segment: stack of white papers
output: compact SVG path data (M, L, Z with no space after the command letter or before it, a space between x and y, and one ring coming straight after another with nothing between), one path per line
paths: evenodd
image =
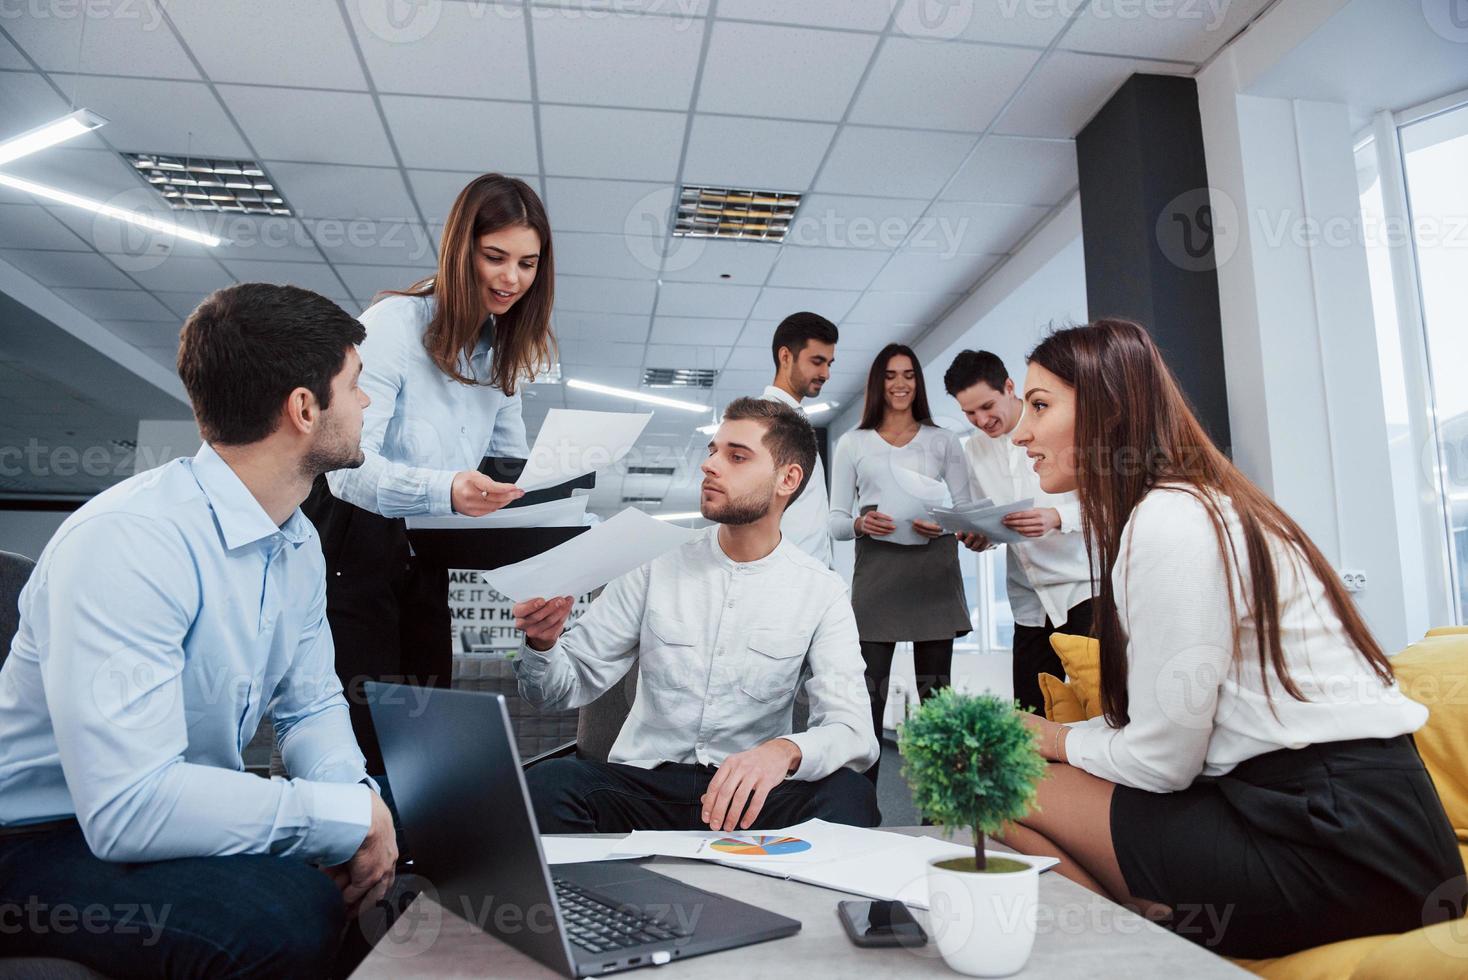
M985 535L993 543L1009 544L1025 540L1026 536L1003 524L1002 519L1009 514L1031 509L1033 505L1033 498L1029 498L996 506L986 500L974 505L959 509L935 507L928 511L929 517L947 531L956 532L971 532Z
M626 456L652 417L651 413L617 413L551 408L547 414L516 485L526 492L558 485L574 478L606 468Z
M656 855L698 859L881 900L898 900L916 908L928 909L927 870L930 861L972 855L970 846L929 837L917 837L829 823L818 819L780 830L720 832L634 832L610 850L611 856ZM1054 857L1029 857L1045 871L1059 862ZM985 851L992 857L1012 856L1005 852Z

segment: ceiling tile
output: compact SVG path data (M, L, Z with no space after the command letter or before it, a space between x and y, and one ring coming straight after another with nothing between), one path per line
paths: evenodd
M900 252L892 257L885 269L871 283L872 291L897 291L947 293L965 292L1004 257L997 255L952 255Z
M0 86L0 120L3 120L4 138L21 133L54 120L70 111L69 99L61 95L40 73L28 72L6 72L3 77L4 84ZM68 141L69 146L102 149L106 148L100 139L92 135L83 135ZM58 79L56 84L69 93L68 83Z
M86 315L95 319L126 319L155 320L166 319L171 311L157 301L149 293L139 290L62 288L55 290L56 294Z
M901 4L893 23L893 33L934 42L956 39L1044 47L1059 33L1076 7L1074 3L1021 3L1016 0L967 0L961 3L935 3L930 0L898 0Z
M616 366L605 363L583 364L576 365L573 370L568 370L563 364L563 376L596 383L634 389L639 386L641 378L640 361L639 365L627 366Z
M424 227L415 222L395 221L372 221L359 219L350 221L324 220L312 222L312 229L323 254L333 263L398 266L404 268L421 268L431 270L436 266L437 255L434 240Z
M928 127L978 133L987 126L1038 59L1038 52L1026 49L960 44L941 44L904 38L888 40L880 52L849 117L854 122L878 125Z
M1132 73L1189 74L1174 64L1056 51L1050 55L1026 84L995 126L995 133L1010 135L1073 138Z
M215 81L364 90L366 83L339 7L335 4L303 4L289 0L211 0L207 3L169 4L166 11L208 76Z
M328 296L342 296L344 289L328 265L321 263L299 263L264 261L232 260L225 262L226 268L242 282L262 282L294 285Z
M137 286L120 272L111 262L97 254L71 251L46 251L15 249L0 250L0 258L15 266L42 285L49 287L79 287L133 289Z
M928 200L846 196L816 193L803 198L786 239L786 246L892 250L901 245L926 207Z
M649 342L653 344L680 344L725 347L731 348L744 326L743 318L733 319L664 316L659 315L654 317Z
M721 0L716 12L719 18L733 18L880 32L886 26L893 9L893 0L803 0L795 4L788 0Z
M170 255L148 268L128 269L133 278L144 287L150 290L181 292L209 292L236 282L235 277L213 258L205 258L182 255Z
M807 248L794 246L782 248L779 260L769 278L769 285L809 288L860 290L865 288L886 260L886 253L877 251L836 248Z
M646 314L607 314L591 312L569 312L562 309L559 303L560 291L558 282L557 305L553 315L553 327L559 341L568 344L582 339L641 344L647 340L650 324L650 316Z
M190 291L186 292L158 291L152 294L157 301L165 305L167 309L182 320L187 318L200 303L206 298L210 291ZM155 315L147 319L158 319Z
M441 234L442 224L457 197L469 183L487 171L480 170L468 171L407 170L408 178L420 208L432 227L435 239ZM516 174L507 174L525 180L534 188L537 179L532 175ZM552 223L554 228L558 230L559 226Z
M673 197L671 184L550 177L546 181L546 205L554 232L575 231L661 236L666 234L670 225L669 210Z
M810 185L836 127L824 124L706 115L699 114L694 119L684 171L684 183L759 189L805 191Z
M602 313L651 313L656 285L652 280L629 280L557 275L555 309L563 311Z
M504 99L529 99L531 93L523 10L519 7L482 2L440 3L403 4L381 3L347 3L354 31L376 89L381 92L435 95L491 94Z
M31 65L21 54L17 48L4 38L0 36L0 69L30 70ZM12 32L16 29L12 27Z
M563 339L560 344L560 355L563 373L570 373L576 365L603 364L616 367L637 367L642 365L645 347L643 343L620 343L603 340L587 339Z
M721 22L714 25L699 92L699 111L837 121L842 118L878 39L873 35L740 23Z
M129 209L156 203L158 217L166 217L171 211L160 196L149 188L119 156L106 150L78 149L62 147L52 147L43 152L17 160L5 166L5 173ZM23 203L32 199L29 194L8 188L0 188L0 197L8 202ZM116 200L117 195L126 195L125 200Z
M354 219L358 218L407 220L416 218L416 212L408 195L401 174L396 168L350 167L337 164L311 164L266 162L267 169L295 213L304 218Z
M160 9L153 4L122 4L104 5L92 4L73 9L72 16L62 16L62 6L51 7L52 16L6 16L4 25L16 42L46 71L81 71L93 74L197 79L199 75L172 33L163 25ZM47 9L35 5L31 11Z
M762 292L751 314L755 318L780 320L792 313L800 311L814 312L838 323L850 310L860 294L854 290L833 290L766 287Z
M908 131L846 126L840 133L816 185L816 191L926 198L932 198L953 173L976 140L972 135Z
M532 17L538 96L542 101L629 107L686 110L690 104L703 36L702 21L660 17L616 17L593 21L583 17L539 16Z
M99 321L101 325L127 342L141 348L151 348L176 352L183 319L171 316L168 320L158 321ZM166 366L173 367L173 362L169 361Z
M249 158L250 152L219 102L206 84L136 78L82 78L78 87L78 102L110 120L100 133L120 151L200 155ZM56 83L69 91L75 81L67 76L55 75ZM278 92L272 111L279 113Z
M680 281L758 285L763 283L781 251L775 243L756 241L726 241L702 238L670 238L671 248L662 269L661 278L667 282Z
M532 106L522 103L384 95L380 100L393 137L405 167L515 173L539 171Z
M659 288L657 308L658 315L727 318L743 318L747 316L760 291L758 287L738 285L666 282Z
M852 310L843 326L867 323L878 324L904 323L908 324L929 322L948 307L959 297L959 293L943 294L927 292L867 292Z
M394 160L380 118L370 96L357 93L274 89L223 84L217 88L262 159L395 167Z
M1078 180L1075 146L1073 142L990 136L984 139L943 195L944 199L1052 206L1060 202L1076 189Z
M940 201L934 204L927 215L916 224L913 234L903 247L904 252L934 255L973 254L999 254L1009 252L1026 233L1049 214L1049 208L1037 206L993 204Z
M771 370L727 370L721 373L719 380L719 389L734 391L739 397L762 394L764 388L769 385L771 378Z
M320 262L322 257L313 243L312 234L317 222L312 222L310 226L296 218L231 215L221 225L220 232L227 240L225 244L213 249L181 241L175 243L175 252L198 255L213 255L222 259L231 258L280 261Z
M373 266L359 265L342 265L336 267L337 274L345 283L353 296L365 302L369 301L379 292L386 290L399 290L407 288L425 277L425 270L420 267Z
M631 279L656 279L658 274L656 250L631 247L628 237L618 234L598 234L579 232L556 232L553 237L557 275L563 274Z
M1065 49L1200 63L1208 59L1269 4L1270 0L1232 0L1228 3L1120 4L1116 3L1094 4L1080 14L1061 42Z
M877 351L889 343L903 342L911 337L918 328L915 324L890 319L871 322L860 322L849 320L840 324L841 343ZM861 385L865 384L865 377L875 354L858 364L850 354L841 373L846 374L845 368L853 368L852 372L861 378ZM843 351L843 346L838 344L838 362ZM874 307L886 301L873 301ZM909 307L904 304L903 313L909 312ZM873 295L894 295L890 294L868 294ZM850 402L856 399L843 399Z
M650 367L707 368L721 369L731 348L708 345L678 345L648 344L645 364ZM696 389L689 390L665 389L668 397L698 401L700 392Z
M732 350L725 366L725 370L746 370L755 371L762 370L768 372L773 378L774 366L773 356L768 343L770 338L766 338L767 342L763 348L745 347L737 347Z
M556 176L622 178L647 181L672 181L675 177L686 114L654 111L554 106L543 106L540 111L545 172Z

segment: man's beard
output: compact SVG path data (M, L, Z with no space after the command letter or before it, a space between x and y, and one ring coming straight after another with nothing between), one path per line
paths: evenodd
M801 394L801 398L809 398L818 396L820 393L820 387L815 385L815 379L811 377L797 376L797 383L796 388Z
M353 469L361 466L366 459L360 445L360 439L349 441L342 438L339 426L334 422L329 422L320 433L318 438L303 458L301 466L303 475L312 480L321 474L341 469Z
M705 503L701 508L702 517L723 525L740 526L754 523L767 515L772 504L774 487L773 476L764 490L752 491L738 498L731 498L726 495L724 502L720 507Z

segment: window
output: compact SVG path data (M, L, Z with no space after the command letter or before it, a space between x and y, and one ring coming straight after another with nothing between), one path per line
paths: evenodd
M970 603L969 613L973 632L955 642L955 652L1006 653L1012 650L1014 627L1005 580L1006 548L999 546L984 552L975 554L966 550L960 550L960 560L963 573L965 595Z

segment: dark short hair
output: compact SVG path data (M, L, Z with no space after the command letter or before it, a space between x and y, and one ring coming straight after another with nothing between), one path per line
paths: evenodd
M786 509L796 501L811 479L816 457L816 437L815 430L804 414L780 402L761 398L743 397L730 403L724 410L723 420L754 420L764 424L766 431L761 443L772 453L776 467L797 463L802 469L802 479L795 492L786 503Z
M956 356L944 374L944 385L948 394L952 396L980 382L986 383L997 392L1002 392L1009 375L1003 361L996 355L988 351L963 350Z
M242 445L260 441L275 431L283 400L294 388L303 387L311 391L323 409L330 406L331 379L342 370L348 349L366 338L362 323L327 298L301 287L263 283L245 283L219 289L205 298L186 320L181 332L177 369L189 396L202 437L211 444Z
M787 347L796 358L810 340L833 345L837 344L839 335L836 325L824 317L812 312L797 312L786 317L776 328L772 342L772 353L775 365L779 367L779 350Z

